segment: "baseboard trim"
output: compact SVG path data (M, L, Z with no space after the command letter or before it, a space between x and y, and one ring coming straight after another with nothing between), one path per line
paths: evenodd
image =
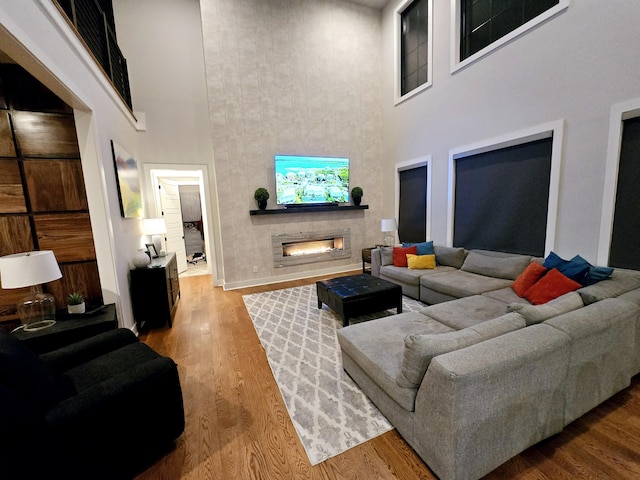
M294 280L299 280L318 276L343 273L357 270L361 271L362 267L361 263L342 266L302 272L297 272L279 276L264 277L259 279L234 282L225 282L223 288L225 291L271 284Z

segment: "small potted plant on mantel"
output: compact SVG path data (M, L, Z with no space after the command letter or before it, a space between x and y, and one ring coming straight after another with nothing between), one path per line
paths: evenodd
M255 190L254 195L254 199L257 201L259 209L262 210L266 209L267 203L267 201L269 197L269 193L266 188L260 187Z
M81 314L85 312L85 300L82 294L77 292L73 292L68 295L67 299L67 309L70 314Z
M361 187L357 186L351 190L351 194L353 201L354 205L359 206L361 202L361 199L363 195L363 190Z

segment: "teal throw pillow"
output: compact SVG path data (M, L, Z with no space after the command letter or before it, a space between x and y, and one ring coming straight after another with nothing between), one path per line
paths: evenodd
M609 278L613 271L611 267L595 267L579 255L574 256L571 260L565 260L552 251L545 259L543 266L550 269L555 268L568 277L584 286L591 285L605 279Z
M599 267L591 265L591 264L579 255L577 255L571 259L570 262L586 266L588 270L580 283L585 286L591 285L603 280L608 279L613 272L613 268L609 267Z
M416 243L408 243L404 242L402 243L403 247L407 247L416 246L417 248L417 255L430 255L435 254L433 245L433 241L424 242Z

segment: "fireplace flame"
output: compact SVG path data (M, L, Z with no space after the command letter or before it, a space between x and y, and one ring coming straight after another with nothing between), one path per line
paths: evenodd
M342 250L342 238L334 238L332 239L296 242L287 244L283 244L283 256L299 256L317 254L328 253L334 250Z

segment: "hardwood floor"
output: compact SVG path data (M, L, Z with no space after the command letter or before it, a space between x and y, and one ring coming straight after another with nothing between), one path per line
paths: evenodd
M172 450L138 476L136 480L213 479L298 479L302 480L325 479L432 479L437 478L394 430L315 466L311 466L290 420L262 348L242 300L242 295L315 282L317 278L225 292L220 287L212 287L210 275L181 278L182 295L173 328L156 329L140 336L142 340L160 353L170 356L179 366L186 416L186 429ZM532 447L488 475L486 479L640 479L640 379L636 375L631 386L576 421L559 434Z

